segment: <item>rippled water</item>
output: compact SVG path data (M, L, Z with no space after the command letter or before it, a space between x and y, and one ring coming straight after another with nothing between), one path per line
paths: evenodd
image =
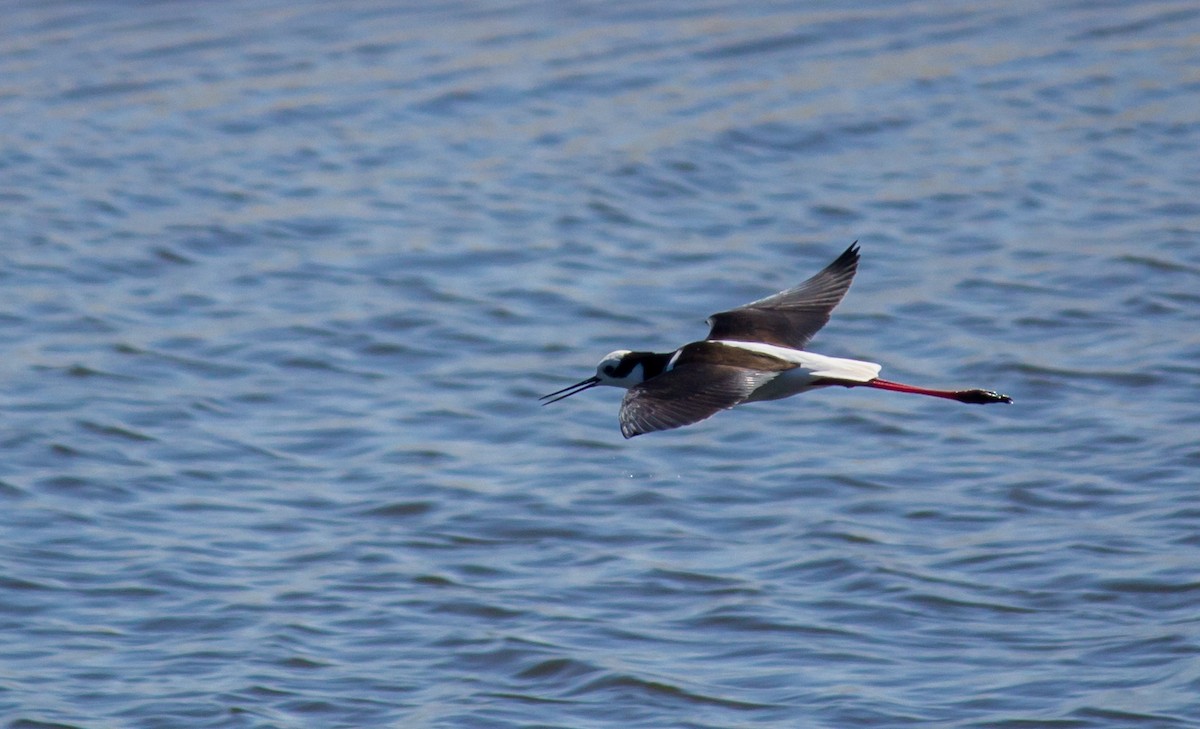
M3 343L0 523L0 722L5 727L1200 727L1200 163L1200 12L1192 2L1062 2L409 4L6 2L0 36L0 339ZM884 376L931 386L992 387L1015 397L1015 406L979 408L882 392L834 390L739 409L690 428L623 441L615 424L620 392L599 389L542 410L535 397L583 377L612 348L667 349L704 334L703 317L802 280L857 238L865 255L856 284L813 349L885 363Z

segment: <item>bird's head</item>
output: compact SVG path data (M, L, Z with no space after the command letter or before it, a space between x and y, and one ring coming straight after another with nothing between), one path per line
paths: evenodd
M645 381L647 358L660 356L650 352L635 352L628 350L618 350L608 354L597 364L595 376L539 398L546 404L557 401L599 385L612 386L628 389Z

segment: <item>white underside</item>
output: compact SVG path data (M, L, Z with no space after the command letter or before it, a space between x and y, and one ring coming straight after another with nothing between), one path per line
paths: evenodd
M882 365L870 362L832 357L810 352L761 343L720 340L722 344L763 354L797 364L795 368L782 372L756 390L746 402L779 399L828 385L814 383L827 378L855 382L867 382L878 377Z

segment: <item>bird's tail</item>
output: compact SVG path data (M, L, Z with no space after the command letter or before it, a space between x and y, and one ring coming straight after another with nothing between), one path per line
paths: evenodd
M862 383L868 382L877 378L881 369L881 365L876 363L842 358L831 357L805 352L805 364L814 378L826 378L834 380Z

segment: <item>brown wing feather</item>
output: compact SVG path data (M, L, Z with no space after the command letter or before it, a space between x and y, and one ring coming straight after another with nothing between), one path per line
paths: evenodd
M828 322L832 311L845 295L855 275L859 259L859 250L856 242L824 269L799 285L737 308L712 315L708 320L711 327L707 339L760 342L802 350L818 330Z
M676 368L631 388L624 397L620 412L621 433L627 438L649 432L676 428L703 420L743 402L762 384L776 376L777 372L762 372L726 365L695 364Z

